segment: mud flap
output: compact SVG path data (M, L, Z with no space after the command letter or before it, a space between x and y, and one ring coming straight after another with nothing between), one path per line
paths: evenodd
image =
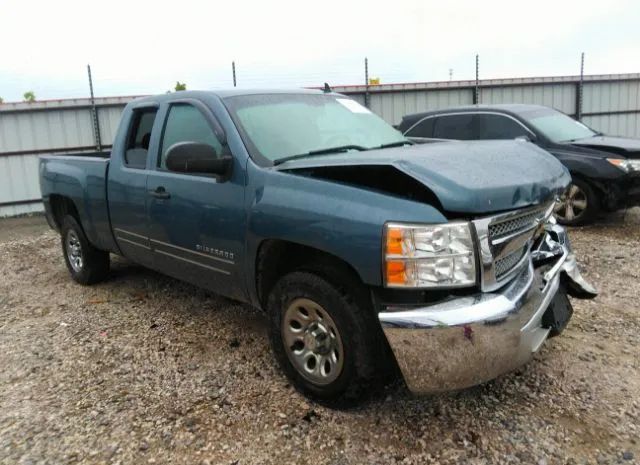
M553 337L559 335L566 327L573 313L573 308L567 296L567 291L564 285L561 285L542 318L542 327L550 329L549 337Z

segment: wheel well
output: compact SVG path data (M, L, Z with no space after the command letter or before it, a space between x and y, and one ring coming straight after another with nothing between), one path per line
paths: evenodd
M343 260L327 252L307 246L283 240L264 240L259 248L256 260L256 287L259 300L264 309L268 295L278 279L290 272L297 270L307 270L319 275L336 286L348 288L352 286L356 286L363 290L363 284L357 271L349 264Z
M606 186L601 182L578 173L571 172L572 179L576 179L581 181L587 184L593 188L598 193L604 195L606 194Z
M73 201L67 197L53 194L49 198L53 219L58 230L61 229L63 218L67 215L71 215L81 224L78 211Z

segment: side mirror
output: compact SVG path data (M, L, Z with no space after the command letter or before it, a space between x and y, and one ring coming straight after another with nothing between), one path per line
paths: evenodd
M230 174L233 160L231 156L225 155L218 157L215 149L211 145L195 142L180 142L171 146L168 150L166 160L166 166L168 170L183 173L202 173L218 175L226 178Z

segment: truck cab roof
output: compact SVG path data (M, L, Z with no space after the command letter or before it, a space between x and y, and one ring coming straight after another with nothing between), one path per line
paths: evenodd
M205 99L213 96L222 99L230 97L249 95L272 94L299 94L322 95L340 95L336 93L326 93L320 90L314 89L292 88L282 88L278 89L268 88L243 89L237 88L232 89L210 90L198 90L178 91L169 93L143 97L133 100L131 104L135 105L143 103L159 103L187 98L200 99Z

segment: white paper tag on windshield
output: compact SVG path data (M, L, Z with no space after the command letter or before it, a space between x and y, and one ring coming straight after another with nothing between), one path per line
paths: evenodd
M365 107L359 103L353 100L349 99L337 98L336 100L344 106L351 111L355 113L370 113L370 110Z

